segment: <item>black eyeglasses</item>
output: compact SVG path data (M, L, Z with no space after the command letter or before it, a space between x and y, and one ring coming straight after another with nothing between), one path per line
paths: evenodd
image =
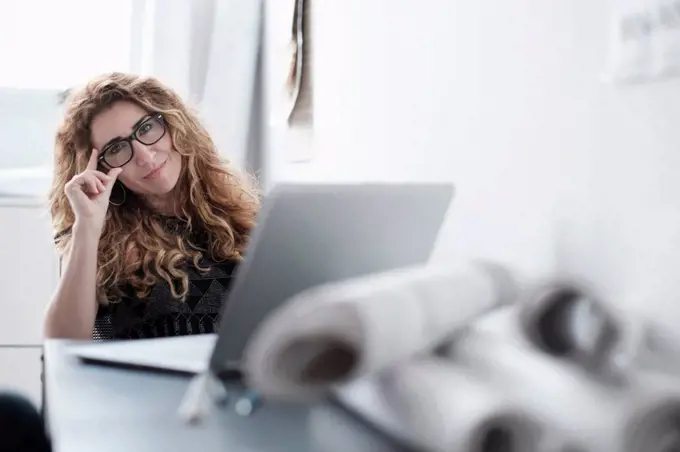
M154 113L140 123L129 137L120 139L105 146L99 158L99 162L105 164L110 168L122 167L132 160L134 154L132 141L135 140L145 145L152 145L162 139L166 132L167 128L162 114L158 113Z

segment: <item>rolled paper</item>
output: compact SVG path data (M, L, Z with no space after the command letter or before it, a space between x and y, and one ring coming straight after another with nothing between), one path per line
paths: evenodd
M434 356L410 361L383 372L380 377L381 394L394 415L403 426L403 433L425 450L439 452L459 451L464 452L531 452L538 451L542 440L542 426L508 396L503 387L492 384L487 379L449 361Z
M552 281L541 286L532 294L518 303L520 324L523 332L531 343L543 352L559 358L571 360L583 367L595 370L611 364L612 354L620 341L620 325L609 308L605 305L589 290L585 286L572 282Z
M680 450L680 397L677 393L669 395L658 393L646 400L642 397L631 411L622 429L622 434L620 438L620 451L625 452L670 452Z
M516 317L507 315L496 320L493 330L481 331L475 327L464 337L439 350L441 355L460 366L467 367L484 376L506 390L506 394L529 415L539 420L559 438L565 450L633 452L674 450L663 447L680 447L680 380L665 373L651 372L632 367L627 370L618 384L612 384L572 362L542 353L521 343L516 336L518 332L512 324L503 325L502 320L512 322Z
M264 320L254 333L244 352L244 377L249 386L268 398L288 400L310 400L323 396L337 386L404 361L418 354L426 354L482 314L515 300L517 285L511 273L500 265L486 262L472 262L455 267L427 266L402 269L324 285L307 290L293 297Z
M545 353L558 358L571 361L583 368L596 373L611 372L624 373L634 368L667 373L680 377L680 336L663 327L652 319L628 309L606 304L583 286L573 283L551 282L518 304L520 327L529 342Z

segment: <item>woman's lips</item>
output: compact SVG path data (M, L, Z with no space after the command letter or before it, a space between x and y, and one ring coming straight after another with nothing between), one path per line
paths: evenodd
M152 180L158 178L167 162L167 160L166 160L158 167L145 176L143 179L150 180Z

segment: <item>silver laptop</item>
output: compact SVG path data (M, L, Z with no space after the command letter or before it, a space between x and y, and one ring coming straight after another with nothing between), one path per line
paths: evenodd
M244 348L253 331L268 313L290 297L306 289L320 284L387 270L424 263L429 259L453 195L453 185L442 183L373 183L367 184L284 184L276 186L265 199L244 261L238 269L222 315L219 335L210 335L91 344L76 347L71 351L86 361L151 369L195 373L210 368L216 375L238 370Z

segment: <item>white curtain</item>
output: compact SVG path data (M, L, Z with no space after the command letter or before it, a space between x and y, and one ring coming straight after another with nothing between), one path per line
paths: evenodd
M221 152L236 165L258 174L264 185L268 186L263 142L261 57L262 27L262 0L136 0L134 20L144 20L138 39L133 39L133 69L141 73L154 75L175 89L199 111L201 117Z

